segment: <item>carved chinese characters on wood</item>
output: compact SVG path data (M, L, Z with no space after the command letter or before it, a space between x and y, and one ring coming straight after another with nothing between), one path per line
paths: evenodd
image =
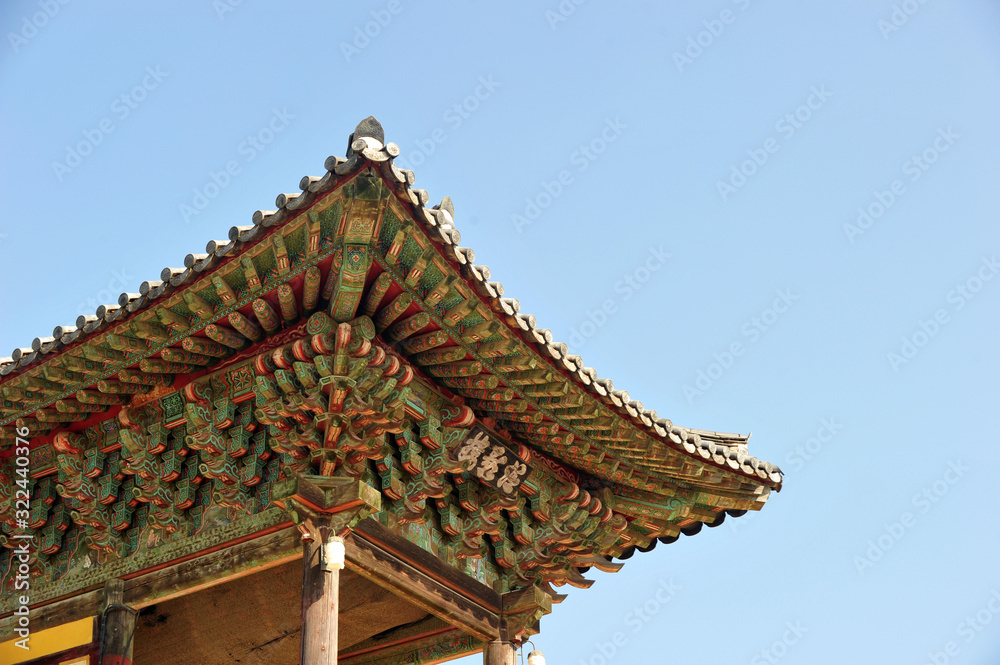
M456 452L456 459L465 465L468 470L482 482L509 497L514 495L521 484L531 472L531 468L517 456L512 446L484 428L477 426L470 430L469 435L459 446Z

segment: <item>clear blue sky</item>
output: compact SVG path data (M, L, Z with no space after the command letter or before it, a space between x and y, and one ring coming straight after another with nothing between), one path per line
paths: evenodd
M994 564L1000 536L996 497L998 267L1000 7L984 0L948 2L721 0L704 3L561 3L536 3L304 2L178 3L52 2L50 19L39 2L3 2L0 71L0 286L0 356L152 278L263 208L346 149L346 138L360 119L374 113L435 201L452 196L463 240L520 304L618 386L682 426L753 434L750 451L783 467L787 483L762 511L637 557L555 609L535 641L553 665L619 663L996 663L1000 653L1000 574ZM658 611L639 621L632 609L647 602Z

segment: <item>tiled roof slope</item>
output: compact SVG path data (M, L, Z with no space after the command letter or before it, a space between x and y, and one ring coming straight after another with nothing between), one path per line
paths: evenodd
M127 321L212 273L214 268L270 236L271 232L296 219L314 203L361 172L377 172L435 245L436 250L457 268L482 301L557 371L561 380L568 380L615 412L620 418L650 436L649 450L612 451L642 473L655 473L660 460L678 453L701 468L715 468L728 477L733 475L745 478L739 492L743 495L748 487L757 487L758 501L766 500L769 489L781 490L782 478L779 467L748 454L748 437L678 427L599 375L563 343L554 342L551 331L540 327L533 315L521 313L518 300L505 296L502 284L491 280L490 268L475 264L473 250L459 246L460 235L454 224L454 209L449 197L430 207L428 192L414 187L414 172L396 167L392 160L400 154L397 145L385 142L382 127L370 116L351 135L346 159L332 156L325 161L326 171L321 177L304 176L299 183L300 192L278 195L275 210L255 211L250 225L231 227L227 239L209 241L204 252L186 255L182 267L165 267L157 279L145 281L133 292L121 294L118 303L99 306L93 315L79 316L74 325L57 326L49 336L35 338L29 346L15 349L9 358L0 358L0 392L23 383L18 379L26 377L37 383L43 373L32 371L41 366L43 371L66 349L85 343ZM84 386L57 382L67 373L57 369L55 376L46 372L44 382L54 388L45 393L33 393L22 385L0 400L0 425L10 424L58 401Z

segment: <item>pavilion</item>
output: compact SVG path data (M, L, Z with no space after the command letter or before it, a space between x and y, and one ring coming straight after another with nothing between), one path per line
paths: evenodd
M612 385L521 309L461 242L450 198L432 206L427 192L414 187L414 174L393 164L400 151L370 116L350 135L346 157L328 157L322 177L302 177L298 192L278 195L275 210L255 211L252 220L118 299L0 360L0 665L14 663L147 665L436 663L483 650L486 665L513 665L518 646L539 630L539 620L563 599L556 587L589 587L588 569L615 572L626 558L760 508L783 481L779 468L749 455L745 436L681 428Z

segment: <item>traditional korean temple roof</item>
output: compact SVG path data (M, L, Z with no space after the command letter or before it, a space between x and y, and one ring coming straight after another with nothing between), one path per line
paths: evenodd
M164 268L161 274L107 304L0 359L0 452L11 447L13 425L30 427L35 434L87 427L128 402L130 386L153 392L172 386L179 375L196 376L214 370L238 349L275 336L325 307L337 322L361 313L372 318L383 339L448 399L471 410L479 420L531 449L536 460L554 460L553 468L596 496L602 488L614 486L614 509L631 520L618 541L604 554L624 557L699 530L761 506L783 484L780 468L748 454L748 436L679 427L597 374L507 295L488 267L476 264L473 250L461 246L451 199L432 205L427 191L414 187L414 172L396 167L397 145L385 142L382 126L370 116L350 135L346 157L327 157L323 175L302 177L298 192L278 194L274 210L254 211L251 224L230 227L227 239L208 241L204 251L186 255L181 266ZM369 258L350 248L370 246L377 249ZM351 196L332 202L339 191L352 186ZM345 241L339 251L329 239L336 235ZM338 318L336 309L343 304L346 315Z

